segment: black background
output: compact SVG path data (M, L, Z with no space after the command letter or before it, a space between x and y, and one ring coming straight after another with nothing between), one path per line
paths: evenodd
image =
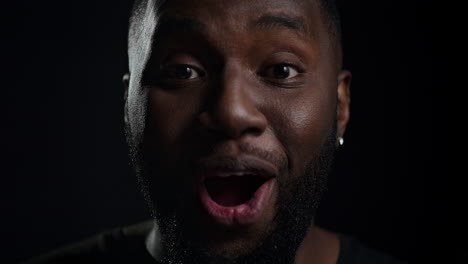
M101 230L138 222L149 217L128 161L123 129L123 87L120 79L127 69L126 45L127 21L131 3L123 0L103 1L23 1L1 6L6 31L2 36L2 108L6 107L2 125L2 197L1 262L8 264L87 237ZM445 234L453 231L447 205L440 198L446 196L448 171L444 170L445 142L442 135L445 129L444 112L446 106L442 91L447 88L447 66L448 32L445 23L447 15L444 10L429 1L363 1L347 1L342 6L345 64L353 73L352 94L352 117L345 139L345 146L338 151L336 169L331 177L329 190L320 209L318 224L333 230L356 235L365 243L413 263L446 259L455 253L446 255L446 248L454 252L458 249Z

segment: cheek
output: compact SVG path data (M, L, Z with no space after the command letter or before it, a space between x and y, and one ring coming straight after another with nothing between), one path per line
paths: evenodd
M148 128L145 136L159 145L167 148L175 146L183 136L195 119L198 107L195 95L187 96L181 96L180 94L168 92L160 89L152 89L149 94L148 121L147 119Z
M127 99L127 111L126 115L128 128L131 135L132 144L137 145L141 142L145 129L147 111L146 107L148 98L148 93L143 90L134 88L129 90L129 95Z
M317 150L323 145L329 134L333 125L334 115L336 113L335 102L331 94L296 93L289 96L283 96L276 104L280 106L275 113L272 123L273 129L277 134L277 136L286 150L292 168L299 171L310 159Z

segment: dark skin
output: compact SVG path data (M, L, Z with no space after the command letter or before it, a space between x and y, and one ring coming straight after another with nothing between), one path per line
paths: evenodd
M341 69L341 52L335 36L329 32L329 27L315 1L222 1L214 0L184 1L170 1L164 8L163 19L170 22L191 21L183 32L172 32L170 26L158 32L154 50L142 55L141 60L148 59L141 74L134 74L137 70L130 67L127 118L132 134L142 134L148 152L162 161L157 170L157 175L184 175L180 189L190 197L193 183L189 165L187 170L179 169L179 156L196 160L228 155L233 157L246 154L243 145L252 146L287 164L283 177L300 177L311 155L323 145L332 128L336 127L336 138L343 136L349 116L351 73ZM219 225L214 226L194 202L187 202L187 207L191 208L188 214L196 224L196 228L210 241L210 250L217 254L229 252L246 252L257 246L262 235L275 217L275 203L278 198L278 191L273 178L272 191L258 221L247 226ZM296 255L296 263L336 263L339 250L339 241L336 235L319 228L312 223ZM148 236L147 249L157 258L164 247L156 236ZM146 113L137 110L139 104L147 104ZM280 17L290 19L282 22L270 17ZM219 236L220 229L224 235Z

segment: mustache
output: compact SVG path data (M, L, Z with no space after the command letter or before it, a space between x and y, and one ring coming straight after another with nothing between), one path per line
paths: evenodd
M242 154L249 155L253 156L257 158L262 159L276 165L279 168L287 168L288 164L288 160L285 155L281 153L272 151L268 151L257 147L252 144L248 143L242 143L238 145L240 150Z
M261 159L252 156L241 155L243 156L225 156L205 158L200 160L198 164L199 176L199 180L204 180L204 178L217 173L218 172L242 172L248 174L253 174L261 177L265 179L273 178L278 176L278 169L276 165Z
M170 170L174 169L173 165L178 164L176 170L181 170L190 175L192 169L201 169L202 171L206 168L213 169L230 169L235 170L241 168L248 170L255 171L258 167L250 158L262 160L272 164L276 169L275 174L282 174L288 171L289 161L285 153L278 151L267 150L247 142L237 142L234 144L209 144L192 145L191 149L196 151L183 151L177 155L170 159L162 153L155 153L156 148L146 148L146 151L141 149L145 162L145 167L160 170Z
M263 149L254 145L250 143L245 142L241 142L234 145L226 145L210 146L209 151L203 155L198 156L200 157L217 157L214 162L215 164L218 163L225 168L234 168L238 166L243 166L242 158L240 160L235 157L244 156L248 156L263 160L272 164L276 166L280 172L288 168L289 163L287 158L285 154L278 151L272 151ZM233 148L236 148L235 155L226 155L226 153L233 153ZM202 159L202 164L203 166L203 158ZM243 164L247 166L249 164Z

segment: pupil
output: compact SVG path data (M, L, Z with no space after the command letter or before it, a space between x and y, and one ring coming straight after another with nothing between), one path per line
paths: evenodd
M285 65L281 65L276 67L275 67L274 71L274 75L278 78L285 78L289 76L289 67Z
M176 70L176 77L178 78L185 79L189 79L192 73L192 69L189 67L185 65L178 65L175 70Z

